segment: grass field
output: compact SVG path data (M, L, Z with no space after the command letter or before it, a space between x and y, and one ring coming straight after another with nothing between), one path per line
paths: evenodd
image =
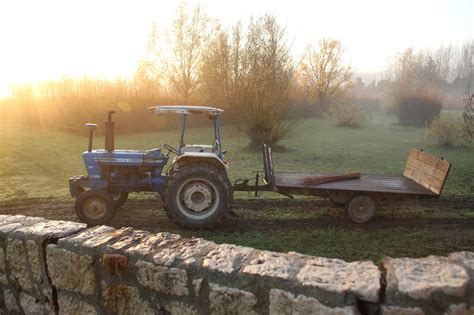
M388 116L377 114L368 125L357 129L335 127L334 121L311 119L299 120L296 129L290 138L281 142L289 152L274 153L276 170L284 171L349 171L356 170L366 173L399 174L403 171L405 161L411 147L422 148L435 155L442 156L454 165L443 194L445 196L474 196L474 148L447 149L436 147L434 142L428 139L423 129L397 126ZM44 197L69 198L67 181L70 176L85 173L81 154L87 147L87 137L59 132L30 128L3 121L0 125L0 201L19 198ZM253 171L262 169L261 154L249 152L246 147L248 140L244 133L235 126L224 126L222 132L225 148L229 152L226 157L231 163L231 174L232 178L253 176ZM178 130L168 132L122 135L116 135L116 147L124 149L149 149L165 143L176 145L178 141ZM186 143L209 143L212 138L211 128L196 128L188 130ZM94 146L102 149L104 140L99 136L94 139Z
M433 141L427 138L424 129L397 126L393 119L382 114L374 114L371 121L363 128L353 129L336 127L334 122L328 120L310 119L299 120L291 137L281 142L289 151L274 153L275 169L282 171L359 171L366 173L399 174L403 171L405 161L410 148L416 147L438 156L442 156L454 165L439 204L431 203L419 206L401 205L380 208L372 225L362 226L350 223L342 211L328 202L310 203L307 198L297 199L295 208L287 201L276 195L264 194L258 202L262 209L248 209L246 201L238 200L252 198L250 194L242 193L236 194L238 219L229 221L240 228L224 227L215 231L191 231L181 230L168 222L162 211L155 209L142 209L144 216L156 216L158 226L145 226L151 230L168 230L188 236L200 236L219 242L227 242L280 251L296 251L310 254L344 258L348 260L363 259L377 260L386 255L395 256L421 256L429 254L443 254L456 250L474 250L474 232L472 228L474 216L474 148L445 149L436 147ZM11 204L31 202L32 209L24 210L25 214L35 214L34 209L37 200L65 203L73 216L63 215L68 219L74 219L72 207L73 202L68 193L68 177L86 172L80 155L87 145L87 138L66 133L30 128L2 121L0 127L0 209L12 209ZM245 150L248 141L244 133L235 126L224 126L222 132L224 146L229 152L226 157L231 163L231 178L252 177L254 171L262 169L261 154ZM178 142L178 131L140 134L116 135L116 147L126 149L148 149L167 143L174 145ZM212 136L210 128L194 128L188 132L186 143L209 143ZM140 200L132 201L131 208L149 207L148 203L140 204ZM103 147L103 137L96 137L95 147ZM111 225L127 224L127 220L115 219ZM149 195L137 194L135 199L150 199ZM271 198L269 206L264 206L266 198ZM58 214L51 213L51 218L60 218ZM126 216L127 206L120 214ZM47 216L45 209L41 214ZM144 228L139 223L137 228Z

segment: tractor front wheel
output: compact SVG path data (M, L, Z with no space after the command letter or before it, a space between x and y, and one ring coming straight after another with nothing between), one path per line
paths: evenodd
M187 164L174 169L171 173L166 186L165 195L165 208L170 218L182 226L189 228L197 228L210 227L222 221L229 212L231 207L232 197L231 186L225 171L219 169L214 166L206 164Z
M80 194L76 201L75 206L76 213L79 218L82 222L86 223L91 226L96 225L102 225L107 223L113 218L115 211L115 203L112 195L106 191L100 190L89 190Z

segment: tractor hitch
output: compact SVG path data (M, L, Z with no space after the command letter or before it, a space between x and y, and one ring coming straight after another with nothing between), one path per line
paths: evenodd
M273 190L269 184L260 185L260 171L255 171L256 174L254 178L243 179L241 178L235 180L233 187L233 191L241 191L254 192L254 196L258 198L258 192L261 191L273 191ZM249 182L254 179L255 180L255 184L253 185L249 185Z

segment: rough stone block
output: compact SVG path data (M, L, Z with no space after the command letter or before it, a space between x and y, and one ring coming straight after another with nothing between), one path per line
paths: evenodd
M17 229L13 232L16 234L21 234L26 235L30 238L34 238L47 239L64 237L77 232L81 230L86 228L86 224L68 221L44 220L28 226L23 226Z
M242 270L245 273L263 276L273 277L277 278L286 279L290 278L290 274L295 274L299 268L299 267L294 261L290 261L287 254L284 254L266 251L259 251L257 254Z
M7 215L1 214L0 217L0 225L4 223L4 221L10 217L11 217L11 215Z
M22 215L16 215L8 218L4 220L4 222L0 227L0 235L12 232L19 228L35 224L36 223L42 221L44 221L44 219L39 217L26 217Z
M213 242L206 241L202 239L195 238L193 239L188 239L168 245L168 246L155 254L153 258L154 262L157 264L169 266L176 263L181 262L186 265L197 264L201 264L204 256L212 249L217 245Z
M60 292L58 296L59 315L81 314L82 315L96 315L97 313L96 309L91 305L81 300L74 298L68 296L61 292Z
M5 253L3 249L4 248L0 248L0 284L6 284L8 283L7 278L5 273L6 271L5 266Z
M332 308L320 303L317 299L301 295L296 296L292 293L277 289L272 289L270 292L270 298L269 313L278 315L283 314L305 314L338 315L349 315L358 314L358 312L353 306L338 307Z
M171 302L166 305L165 308L170 314L177 315L195 315L199 314L198 310L193 306L192 305L188 305L182 302Z
M373 262L365 261L352 262L348 263L339 259L333 259L318 257L312 257L306 261L305 265L297 275L297 279L305 286L312 286L326 291L343 295L352 294L356 297L365 301L373 302L377 302L379 298L380 284L380 280L381 274L379 269Z
M218 246L207 254L203 261L203 266L213 271L216 271L224 273L231 273L241 268L241 263L255 251L255 250L251 248L227 244L223 244Z
M121 229L96 235L83 242L82 244L84 247L93 248L97 248L101 246L109 246L116 242L124 236L128 235L129 234L134 230L130 228L121 228Z
M0 226L2 225L6 225L15 222L19 222L25 219L27 217L23 215L1 215L0 218Z
M422 309L421 309L417 307L408 307L388 306L382 306L381 311L381 315L425 315L425 314Z
M0 274L0 284L3 284L8 285L8 281L6 275L4 274Z
M0 248L0 273L4 273L5 271L5 254L3 248Z
M8 289L4 289L3 292L4 301L6 309L12 311L16 311L18 312L20 310L15 297L13 293L9 290Z
M27 259L27 251L23 241L16 239L9 239L7 243L7 262L10 269L10 278L14 283L16 285L20 286L24 290L28 291L32 289L32 284L29 277L29 271Z
M7 224L0 226L0 234L6 234L22 226L22 224L20 223L11 223Z
M469 252L463 251L465 252L459 252L451 253L448 257L451 261L465 268L469 275L470 279L467 291L467 301L474 309L474 252Z
M57 288L69 291L77 292L90 295L95 293L95 281L92 264L93 260L91 256L87 255L81 255L77 253L60 248L52 244L47 246L47 260L48 272L52 282Z
M113 312L120 314L128 314L153 315L154 311L150 308L149 303L141 298L139 292L137 288L121 284L110 286L103 282L102 285L103 295L105 298L105 307L108 311Z
M184 296L189 294L187 286L188 278L186 271L182 269L165 267L166 266L158 266L146 261L141 260L136 263L136 267L138 268L138 282L144 286L156 291L172 295Z
M253 308L257 303L257 299L253 293L228 287L222 286L216 284L210 283L210 291L209 295L210 303L210 309L212 314L257 314Z
M131 229L127 234L120 237L117 241L110 245L111 248L117 250L122 250L135 244L137 244L148 237L150 233L146 231L137 230L133 230Z
M404 301L402 295L405 295L415 300L427 300L432 295L436 293L446 297L463 297L465 293L468 283L469 277L465 269L460 266L453 263L445 257L429 256L430 257L415 259L404 258L392 259L384 259L382 263L387 272L387 280L386 299L388 303L396 305L396 303Z
M39 302L36 298L30 295L26 294L22 292L21 294L20 292L20 304L22 309L25 314L43 314L47 311L46 310L43 304ZM49 312L47 313L54 313L52 307L48 307Z
M199 297L200 294L203 281L203 280L204 279L200 278L192 281L193 286L194 290L195 296Z
M44 218L27 216L21 215L4 215L0 220L0 226L5 225L7 225L13 223L17 223L24 224L26 225L35 223L41 220L44 220Z
M61 245L65 244L75 246L81 246L88 241L91 240L88 244L83 246L90 247L94 247L93 244L97 243L102 244L103 239L100 238L106 234L106 239L111 239L110 233L116 230L115 228L107 226L96 226L83 230L79 233L62 238L58 240L58 244Z
M469 309L465 303L460 303L462 304L452 305L451 305L445 313L447 315L473 315L474 313L474 306L471 306Z
M120 276L124 273L128 266L128 261L127 257L119 254L104 254L102 257L102 265L104 270L108 273L113 276Z
M451 253L448 257L450 260L463 266L467 269L472 272L474 272L474 252L469 252L463 251L465 252L459 252Z
M26 248L28 255L28 259L30 264L33 277L36 282L41 282L42 279L44 274L43 265L43 263L40 258L40 247L32 240L28 240L24 243L26 243Z
M139 243L135 245L128 248L125 252L132 254L137 254L142 256L146 256L155 254L161 246L162 247L169 246L181 238L179 235L166 232L163 232L152 235L148 236L148 237Z

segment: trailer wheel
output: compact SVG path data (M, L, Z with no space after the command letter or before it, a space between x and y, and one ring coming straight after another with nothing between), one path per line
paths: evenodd
M187 164L180 166L172 171L169 177L165 190L165 208L170 218L182 226L189 228L201 228L210 227L222 221L231 210L232 194L230 183L225 172L211 165L201 163L199 164Z
M370 197L365 195L359 195L352 198L347 202L346 207L347 212L352 221L356 223L365 223L372 219L375 213L375 204L374 200Z
M101 190L89 190L80 194L76 201L75 206L76 213L78 217L81 221L90 225L102 225L107 223L113 218L115 211L115 205L114 200L111 194L105 191Z
M129 193L127 192L121 192L123 193L118 193L112 194L112 197L114 201L115 208L118 208L124 204L128 199Z

